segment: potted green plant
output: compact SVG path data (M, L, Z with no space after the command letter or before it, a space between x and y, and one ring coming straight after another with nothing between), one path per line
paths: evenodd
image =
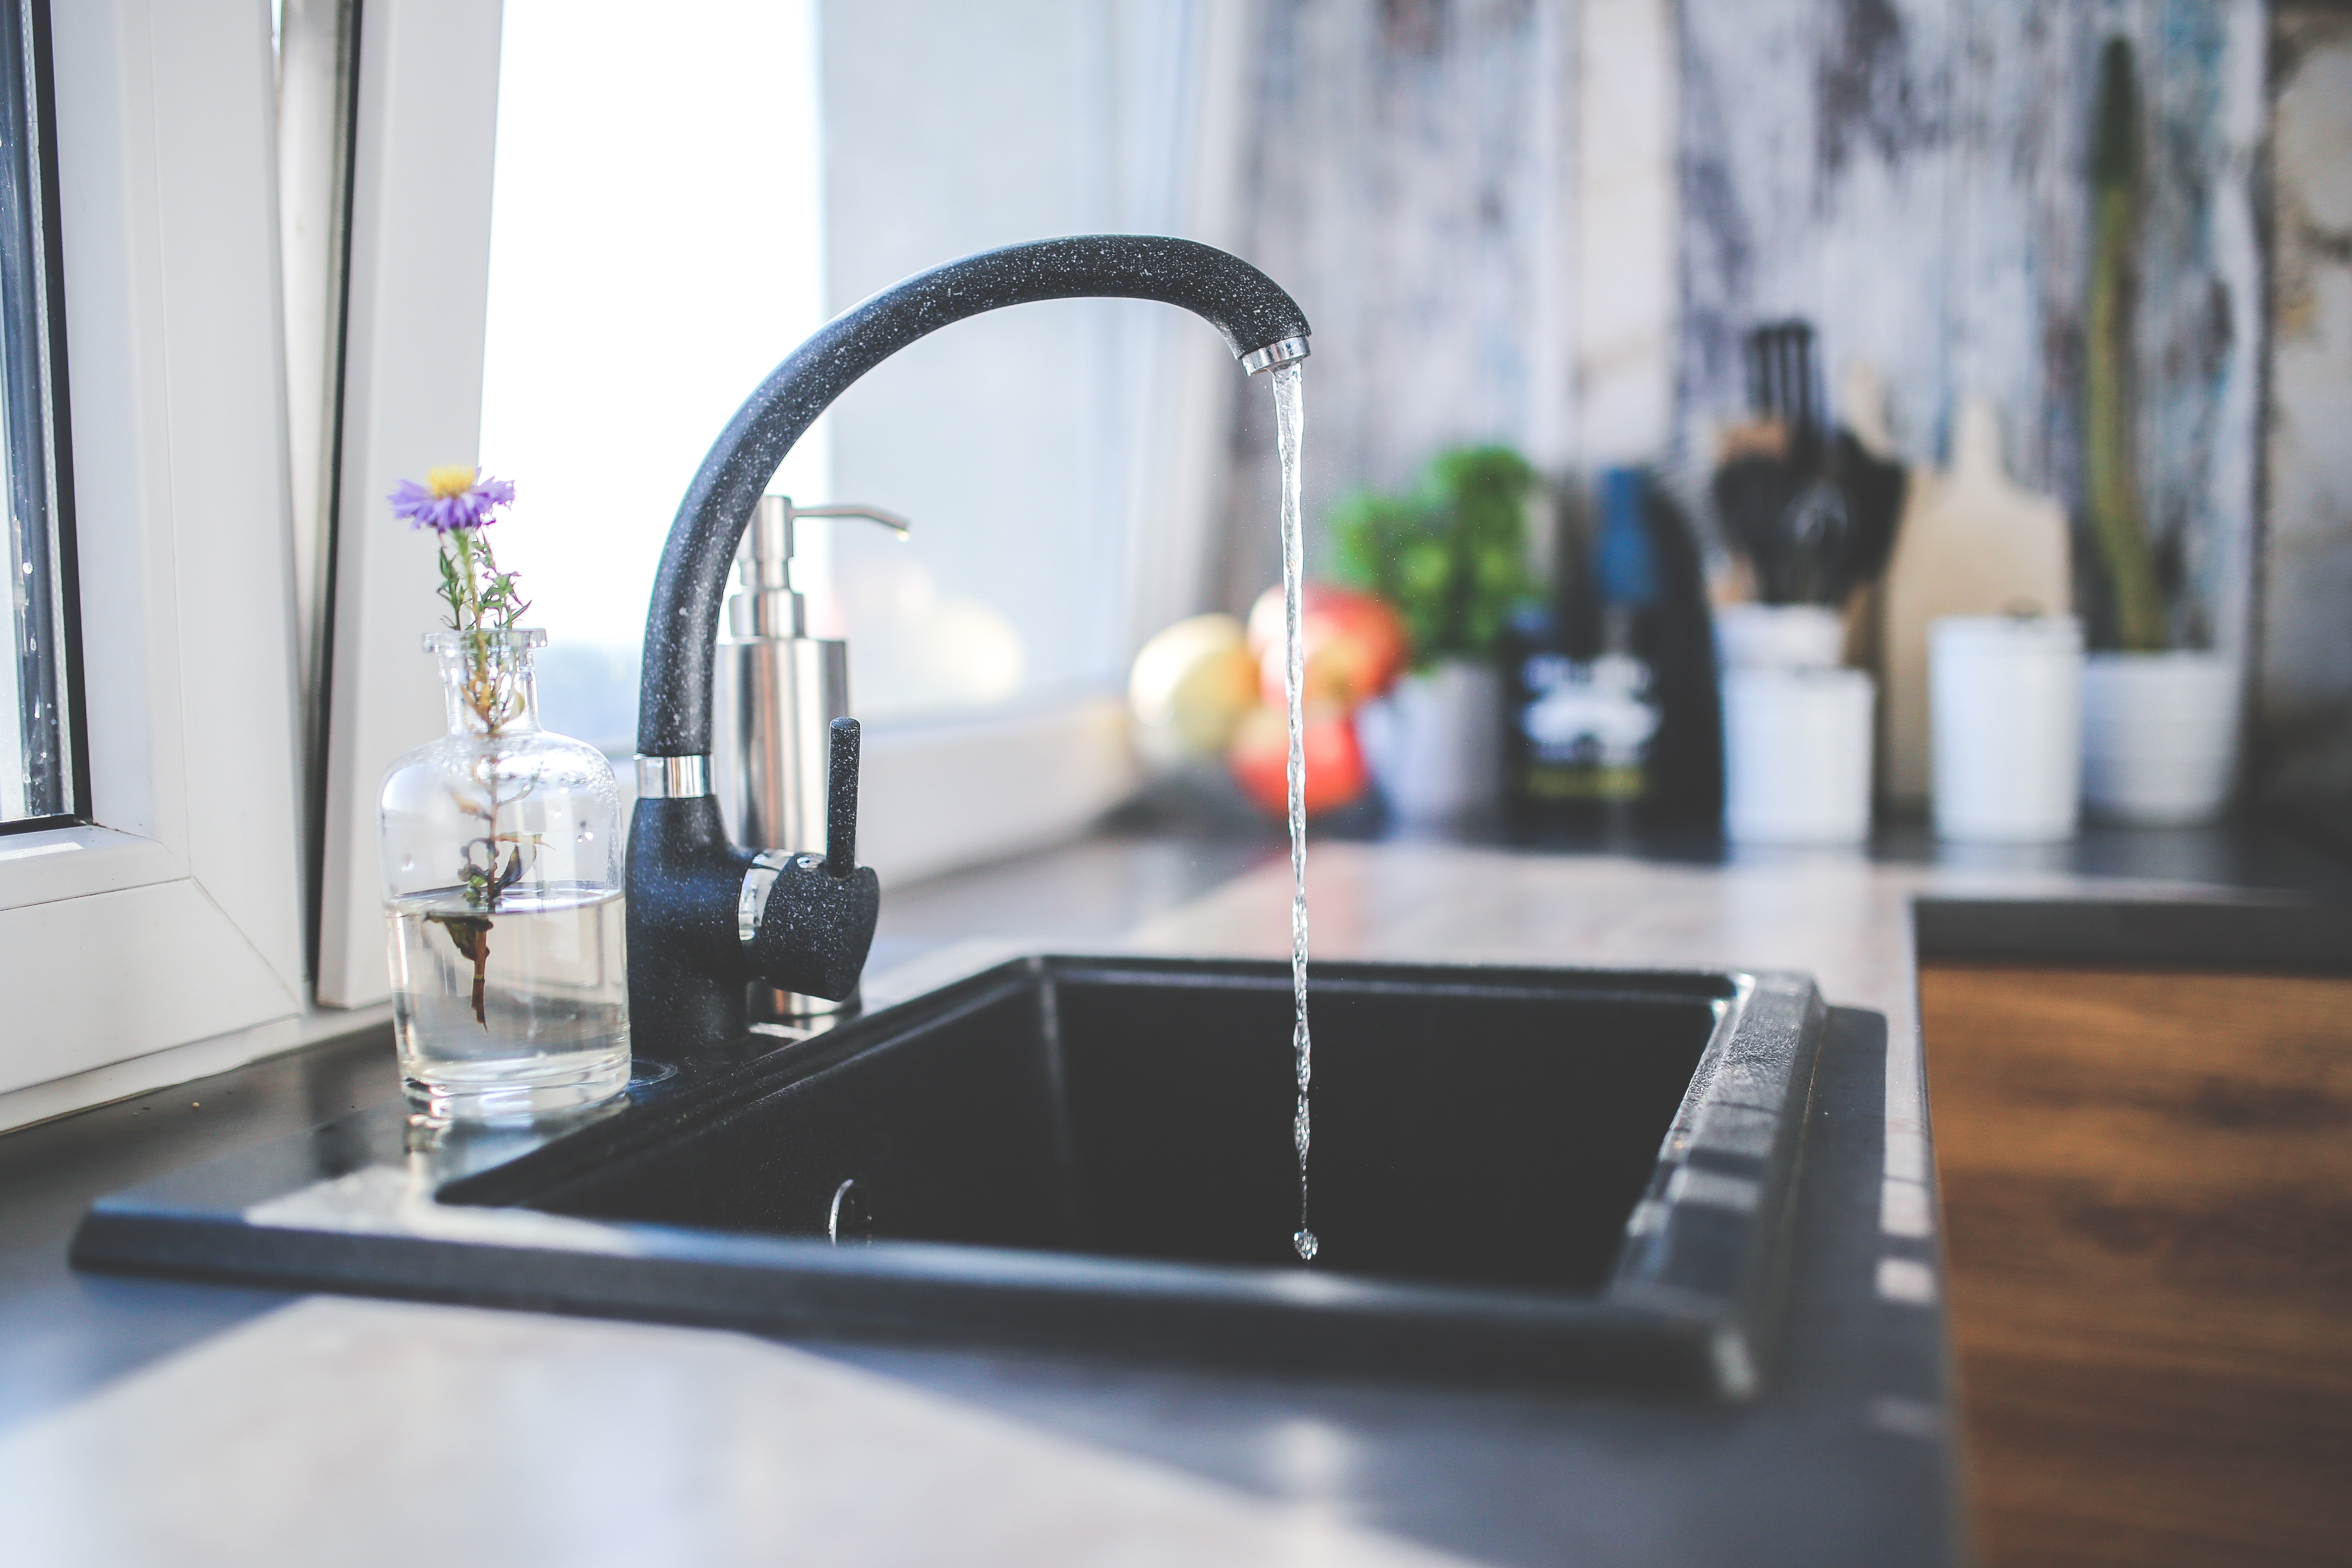
M2101 64L2092 160L2093 251L2087 305L2084 412L2087 514L2105 584L2111 647L2092 652L2084 661L2082 689L2083 799L2095 815L2132 824L2178 826L2210 820L2225 806L2233 781L2242 681L2236 661L2224 653L2178 647L2175 609L2166 604L2137 489L2131 395L2134 374L2130 285L2139 231L2139 119L2131 46L2119 37L2106 42Z
M1396 818L1409 824L1437 824L1487 811L1497 804L1500 785L1499 680L1493 658L1513 608L1538 589L1527 568L1528 502L1539 480L1518 453L1498 445L1454 448L1434 458L1418 489L1403 496L1360 492L1341 502L1329 520L1334 574L1342 582L1374 593L1397 608L1411 638L1411 668L1391 692L1358 711L1359 736L1375 781Z

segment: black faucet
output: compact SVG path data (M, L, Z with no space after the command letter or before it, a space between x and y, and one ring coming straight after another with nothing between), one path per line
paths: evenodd
M631 823L626 875L630 1003L634 1037L643 1048L673 1052L724 1042L746 1033L745 988L750 983L838 1000L856 989L873 937L880 893L873 870L854 866L856 725L835 731L828 854L751 853L729 842L711 789L713 656L730 567L749 520L788 451L826 406L869 368L932 331L983 311L1035 300L1096 297L1152 300L1190 309L1216 327L1249 374L1306 358L1309 328L1297 303L1255 268L1210 246L1167 237L1108 235L1046 239L977 254L914 276L866 300L826 324L790 354L739 409L707 457L684 499L664 548L649 612L641 677L636 804Z

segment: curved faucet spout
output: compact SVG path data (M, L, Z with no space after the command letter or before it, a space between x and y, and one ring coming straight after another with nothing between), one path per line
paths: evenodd
M856 731L835 727L832 781L835 846L824 860L786 845L756 852L730 844L709 785L714 647L731 560L762 492L791 447L828 405L869 368L930 331L974 314L1031 300L1089 297L1143 298L1186 307L1215 324L1251 374L1306 357L1308 326L1296 303L1259 271L1229 254L1183 239L1097 235L1042 241L975 255L916 276L865 300L810 336L743 404L706 458L683 502L665 546L650 608L641 679L637 801L629 827L627 935L633 1029L655 1049L688 1050L744 1036L747 984L839 1001L854 994L874 933L880 893L874 871L849 863L855 802Z
M1305 357L1309 327L1295 301L1255 268L1224 252L1194 242L1158 237L1107 235L1043 240L974 255L917 275L868 298L820 329L778 366L739 410L707 457L681 505L664 549L650 608L642 668L638 752L647 757L699 756L711 752L713 650L732 556L758 500L790 449L824 409L868 369L932 331L981 312L1035 300L1107 297L1152 300L1189 309L1219 328L1236 358L1253 374Z

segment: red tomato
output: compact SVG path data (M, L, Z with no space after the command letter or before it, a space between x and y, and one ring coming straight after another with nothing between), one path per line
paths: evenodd
M1305 658L1305 700L1349 710L1390 689L1401 673L1409 653L1408 637L1401 616L1385 600L1368 593L1320 584L1307 584L1302 593L1301 628ZM1284 707L1284 596L1278 585L1265 592L1253 607L1247 625L1248 647L1260 658L1261 690L1268 706Z
M1335 708L1308 709L1301 742L1305 767L1304 805L1311 816L1349 804L1363 794L1369 779L1351 719ZM1251 799L1277 818L1287 814L1287 727L1280 709L1261 707L1251 710L1241 722L1226 755L1234 776Z

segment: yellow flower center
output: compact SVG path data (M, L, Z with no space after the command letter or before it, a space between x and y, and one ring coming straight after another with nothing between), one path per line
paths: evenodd
M428 469L425 478L426 485L435 500L448 499L465 494L474 486L478 470L471 467L440 466Z

